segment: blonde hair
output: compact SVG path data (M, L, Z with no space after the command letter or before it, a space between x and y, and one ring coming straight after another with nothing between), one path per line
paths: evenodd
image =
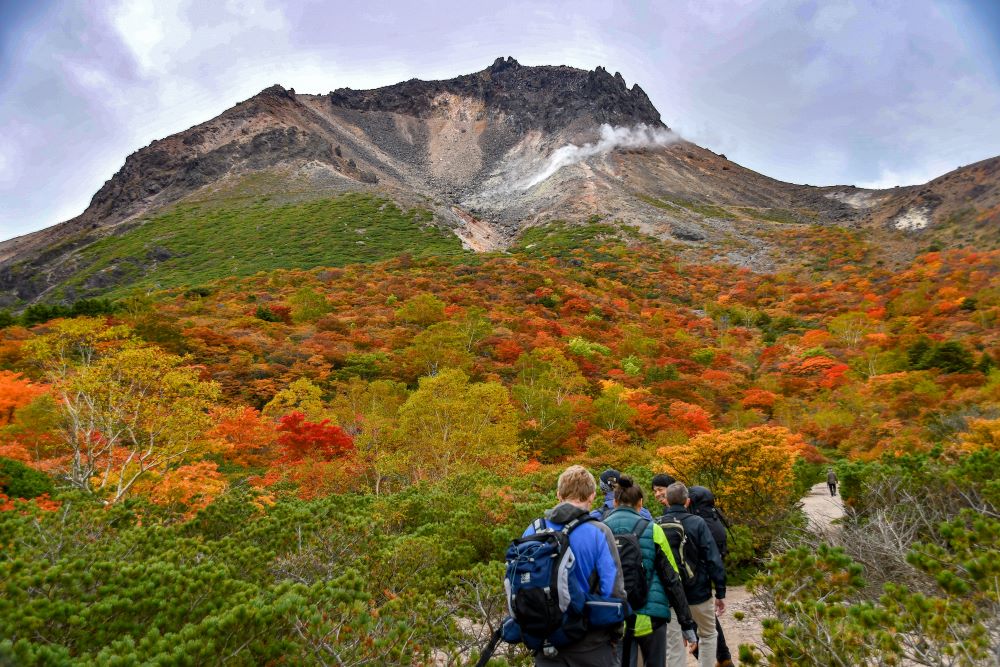
M585 468L579 465L573 465L568 468L559 476L557 486L557 495L560 500L567 501L586 501L596 494L597 486L593 475Z

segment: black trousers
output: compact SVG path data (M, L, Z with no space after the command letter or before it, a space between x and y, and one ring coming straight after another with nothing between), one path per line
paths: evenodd
M837 482L828 483L828 484L831 496L835 496L837 491Z
M666 663L667 637L667 623L661 619L653 620L653 633L633 638L633 643L630 655L630 665L622 667L636 667L638 663L638 657L641 651L644 667L665 667Z

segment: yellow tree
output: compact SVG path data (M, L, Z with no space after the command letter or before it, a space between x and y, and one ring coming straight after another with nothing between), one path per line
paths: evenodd
M430 293L420 293L410 298L396 311L396 315L400 320L416 324L425 327L445 319L445 303Z
M400 453L402 443L397 432L399 408L404 404L408 395L404 384L388 380L377 380L369 383L355 376L341 388L333 402L333 409L344 429L354 440L355 454L375 494L379 495L387 479L406 474L406 457Z
M285 388L275 394L271 401L264 406L262 413L272 419L276 419L293 411L300 411L311 421L319 421L330 416L326 412L322 400L322 390L307 378L301 377L292 382Z
M517 416L506 389L498 383L470 383L465 373L458 369L445 369L435 376L421 378L417 389L399 410L399 433L413 479L440 479L452 473L482 467L502 472L511 470L517 459Z
M624 431L630 424L637 413L636 409L629 404L628 399L632 392L616 382L605 380L601 382L602 387L600 395L595 399L593 404L596 415L596 423L602 428L608 431Z
M27 355L44 368L48 377L54 380L62 379L74 372L77 367L90 365L102 355L133 340L132 331L124 325L108 326L105 319L98 318L80 317L71 319L60 320L51 325L51 332L27 342L24 347Z
M725 432L716 430L698 435L686 443L663 447L658 452L671 472L690 485L703 485L712 490L731 519L739 523L755 526L767 523L771 518L784 514L795 500L793 465L802 450L807 447L801 437L782 427L761 426L753 428Z
M990 450L1000 450L1000 419L974 419L969 424L969 430L960 436L960 449L971 452L983 449Z
M197 371L185 365L184 359L155 348L127 344L100 358L80 365L55 384L62 421L61 427L62 439L69 452L69 460L62 474L72 486L88 492L106 495L107 503L114 503L126 497L135 484L152 471L163 473L172 466L192 459L204 452L208 440L203 437L210 424L209 411L219 396L219 389L214 383L202 381Z
M432 325L417 334L413 339L412 343L405 351L405 357L414 370L414 375L434 375L444 368L457 368L468 371L474 361L473 355L467 350L468 336L457 328L450 322L441 322Z
M586 390L587 383L574 362L566 357L558 348L545 347L521 354L517 362L517 379L511 390L513 396L524 416L524 428L522 434L544 458L554 458L565 453L559 446L571 432L574 422L574 410L569 396Z
M866 313L860 312L846 312L832 318L828 324L828 328L831 333L849 347L853 348L861 341L864 336L872 330L872 322Z

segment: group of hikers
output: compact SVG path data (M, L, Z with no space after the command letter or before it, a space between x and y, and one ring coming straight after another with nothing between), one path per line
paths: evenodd
M505 591L510 615L498 632L480 664L484 664L499 638L523 643L534 652L536 667L635 667L640 656L645 667L686 667L689 652L698 657L700 667L727 667L734 664L717 616L725 612L726 574L723 559L727 551L726 526L711 490L698 486L688 487L663 473L652 479L652 495L663 508L660 516L654 517L638 484L628 476L609 468L598 479L605 503L593 510L599 484L587 469L575 464L560 474L556 489L558 503L512 542L506 556Z

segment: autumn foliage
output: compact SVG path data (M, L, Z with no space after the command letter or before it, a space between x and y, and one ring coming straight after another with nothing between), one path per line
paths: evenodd
M278 435L277 443L281 449L283 462L292 463L299 463L305 460L311 460L328 462L344 456L353 450L353 441L342 429L326 420L317 423L308 421L302 412L293 412L280 418L277 428Z
M13 421L16 410L25 406L43 393L46 389L23 377L22 373L0 370L0 427L9 424Z
M668 471L691 485L698 484L711 488L719 499L719 504L734 522L751 526L762 526L775 516L783 515L795 497L793 466L798 457L815 455L815 449L804 442L801 436L781 427L762 426L748 429L728 431L713 431L697 435L685 444L664 447L658 451Z
M500 579L496 561L510 537L550 505L556 472L570 462L651 473L669 470L685 483L708 485L732 522L742 564L760 564L804 487L816 481L817 464L828 460L901 461L939 451L943 461L977 460L987 476L997 447L1000 406L1000 252L928 252L907 266L879 264L878 250L850 231L823 227L775 225L774 240L801 249L802 265L768 275L720 264L691 247L682 259L657 241L635 237L627 244L610 235L567 245L540 225L529 243L504 254L415 258L307 271L282 270L132 298L113 315L64 319L0 329L0 460L10 471L0 499L0 529L15 537L16 560L0 560L12 602L0 597L0 622L25 641L0 643L0 664L57 664L127 655L138 665L170 652L183 662L208 665L223 650L241 665L322 660L358 664L411 664L465 655L431 656L433 641L468 645L468 635L448 619L474 618Z
M989 447L988 422L999 401L995 368L1000 360L999 253L931 252L905 268L856 270L874 250L859 238L838 230L776 230L782 241L801 245L811 271L762 274L690 259L682 263L654 243L642 240L626 247L617 240L552 251L545 245L466 260L425 258L309 271L281 271L220 281L209 289L167 292L110 318L79 318L0 330L0 453L114 498L128 497L130 480L168 480L168 473L203 460L217 461L224 476L289 480L292 468L306 461L350 468L354 487L379 492L472 469L512 470L533 459L543 466L568 460L637 462L655 460L658 451L761 428L784 429L802 440L794 450L810 461L847 456L867 459L943 447ZM82 412L62 399L84 389L110 408L102 414ZM304 467L292 485L313 496L326 487L319 474L304 475ZM155 438L151 456L123 434L136 431ZM126 398L137 379L157 401ZM142 415L133 425L111 418L117 409ZM74 448L85 450L72 471Z

